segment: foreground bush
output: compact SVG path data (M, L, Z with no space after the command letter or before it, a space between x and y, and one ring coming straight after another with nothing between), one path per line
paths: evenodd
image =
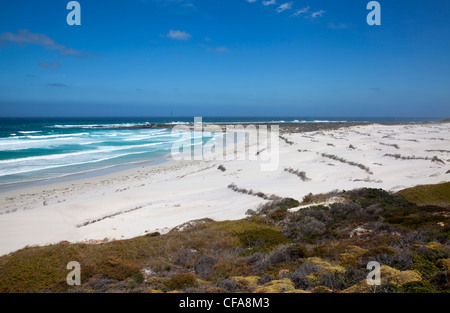
M311 206L298 210L299 203L296 199L273 197L246 219L216 222L209 219L188 223L164 235L139 237L127 240L107 242L95 245L62 243L43 247L29 247L0 258L0 292L251 292L449 292L450 240L449 206L418 205L402 196L379 189L362 188L349 191L333 192L329 195L310 196L309 199L327 199L331 196L339 198L339 203ZM374 289L366 283L368 261L380 262L382 270L382 285ZM67 263L76 260L81 264L82 286L70 286L66 283ZM409 189L410 200L415 189ZM441 199L441 193L436 193L435 198ZM427 201L434 200L431 193Z

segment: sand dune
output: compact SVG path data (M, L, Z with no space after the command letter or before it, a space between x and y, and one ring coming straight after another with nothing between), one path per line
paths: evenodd
M231 184L253 191L301 200L306 194L326 192L336 189L351 189L361 187L372 187L395 191L411 186L449 181L450 174L446 174L450 167L450 129L447 124L387 125L374 124L302 133L283 133L280 143L279 165L276 171L261 172L259 161L242 160L220 161L170 161L154 166L138 167L121 172L86 179L28 188L0 193L0 255L6 254L29 245L44 245L66 240L72 242L90 242L125 239L156 231L164 233L173 227L190 220L208 217L216 220L237 219L244 217L247 210L267 201L261 197L236 192L227 187ZM226 171L218 170L218 165L223 165ZM300 171L309 179L301 179Z

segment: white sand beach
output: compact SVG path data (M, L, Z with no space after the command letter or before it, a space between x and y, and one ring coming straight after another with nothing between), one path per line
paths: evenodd
M450 124L446 123L429 124L383 125L375 124L312 132L283 134L292 144L280 139L279 165L276 171L265 172L260 170L260 162L247 160L214 161L169 161L160 165L139 167L116 173L84 179L19 189L0 193L0 256L31 245L45 245L62 241L79 242L91 242L126 239L157 231L163 233L180 224L194 219L209 218L216 220L239 219L245 217L246 210L253 209L267 201L259 197L236 192L227 187L232 183L239 187L299 200L309 193L321 193L339 189L347 190L360 187L382 188L386 190L394 191L421 184L431 184L450 181L450 155ZM300 177L284 170L288 168L304 172L309 180L304 182ZM224 165L225 171L218 170L218 165Z

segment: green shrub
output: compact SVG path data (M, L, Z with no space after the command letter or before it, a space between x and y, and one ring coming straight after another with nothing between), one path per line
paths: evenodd
M287 214L288 214L287 211L277 210L275 211L270 213L269 216L272 219L276 221L280 221L286 218Z
M110 278L121 281L125 280L125 279L140 273L140 266L134 263L115 257L110 257L100 265L100 273Z
M289 252L291 256L291 258L295 260L300 258L304 258L308 257L308 252L305 246L301 244L294 244L289 247Z
M414 205L400 195L400 194L388 192L382 189L366 188L362 188L345 192L345 196L350 198L358 203L364 208L374 204L379 204L383 206L386 210L391 209L406 208L413 206Z
M433 274L439 270L434 264L425 257L421 255L416 254L412 257L414 257L414 261L413 268L414 269L418 271L426 277L430 277Z
M409 282L400 286L399 286L397 291L401 293L435 293L436 291L432 288L430 283L426 281L417 281L415 282Z
M190 273L181 273L183 274L178 274L170 278L165 284L169 289L174 290L181 289L189 287L195 287L197 283L195 275Z
M135 274L133 278L135 282L139 285L143 283L145 280L145 279L144 275L140 272L136 274Z
M237 235L238 238L242 246L246 248L250 248L252 252L261 251L269 251L275 246L288 243L290 241L285 237L281 231L270 228L257 228L255 229L249 229L242 232Z

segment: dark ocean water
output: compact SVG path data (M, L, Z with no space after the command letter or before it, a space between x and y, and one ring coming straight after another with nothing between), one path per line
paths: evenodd
M193 117L174 118L166 117L153 117L151 118L17 118L0 119L0 190L14 185L46 180L103 169L107 169L126 164L137 164L154 161L163 158L170 153L173 143L180 140L180 135L174 136L169 128L160 128L154 129L141 127L150 124L188 124L193 123ZM230 123L260 123L264 122L287 123L357 122L380 122L385 123L434 121L433 119L381 118L331 118L253 117L204 117L202 122L223 124ZM204 137L204 142L212 138Z

